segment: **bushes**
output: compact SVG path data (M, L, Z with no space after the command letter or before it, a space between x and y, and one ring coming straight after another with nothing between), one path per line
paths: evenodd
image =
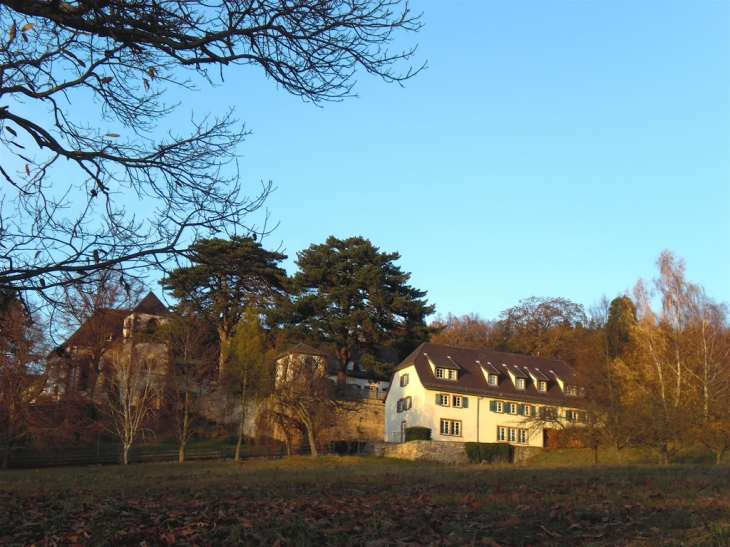
M405 442L417 440L431 440L431 429L426 427L416 426L405 428Z
M514 460L514 447L505 443L481 443L469 442L465 444L465 454L471 463L479 463L483 461L490 463L512 463Z

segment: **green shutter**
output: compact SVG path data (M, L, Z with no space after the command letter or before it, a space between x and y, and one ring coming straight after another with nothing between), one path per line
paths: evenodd
M532 416L536 416L537 414L537 408L536 406L532 406L531 414Z
M435 403L436 405L440 405L440 394L437 393L435 396Z
M496 401L492 400L491 402L490 400L490 411L495 412L497 411L497 406Z
M463 408L468 408L468 399L467 397L463 397L462 400L462 404Z
M518 405L517 411L519 415L524 415L524 411L525 405L519 404Z

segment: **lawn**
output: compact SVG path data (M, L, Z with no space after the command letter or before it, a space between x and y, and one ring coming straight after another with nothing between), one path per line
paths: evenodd
M610 467L552 467L543 461L528 467L447 466L388 459L331 456L315 460L300 457L236 462L205 462L3 471L0 476L0 545L211 546L215 545L292 546L359 545L371 547L423 545L540 546L656 546L730 546L729 468L697 465Z

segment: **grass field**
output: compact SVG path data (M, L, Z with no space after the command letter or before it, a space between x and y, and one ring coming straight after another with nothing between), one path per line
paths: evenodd
M217 545L292 546L363 545L368 547L433 545L530 546L730 546L730 470L726 467L692 465L612 467L554 467L546 460L518 467L449 466L388 459L331 456L315 461L302 457L242 462L205 462L7 471L0 473L0 545L212 546Z

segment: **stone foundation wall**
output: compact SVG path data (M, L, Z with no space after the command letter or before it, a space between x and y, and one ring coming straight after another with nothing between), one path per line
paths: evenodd
M365 453L379 456L422 461L456 464L469 463L464 450L465 443L461 442L427 441L411 441L406 443L396 444L380 442L368 443L365 449ZM514 463L521 462L542 452L543 448L535 447L515 446Z

